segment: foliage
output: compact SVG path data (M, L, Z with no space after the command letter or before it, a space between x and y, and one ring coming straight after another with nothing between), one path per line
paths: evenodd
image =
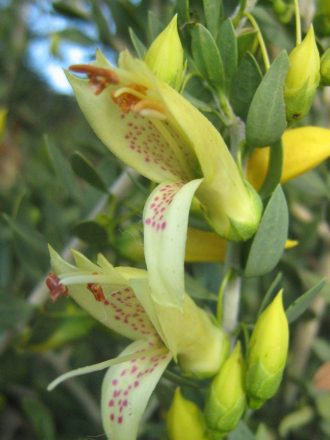
M329 165L325 162L315 169L280 186L283 153L280 138L287 125L282 90L289 64L286 52L295 47L295 23L293 1L245 1L187 0L165 1L96 0L64 1L13 0L0 2L0 107L6 111L0 114L0 136L0 354L0 437L4 439L82 439L103 436L98 399L102 375L98 373L68 381L51 393L46 391L47 385L57 376L71 369L99 362L114 356L126 346L126 340L97 323L74 303L64 298L54 303L50 301L43 280L49 269L48 243L68 258L68 248L81 249L92 261L100 251L116 266L129 265L143 268L142 221L143 207L154 185L132 173L125 181L125 191L119 192L113 187L124 168L91 131L72 96L56 91L45 74L46 64L52 60L67 68L65 54L69 46L83 51L86 63L93 58L97 46L114 62L119 51L126 47L140 58L176 12L187 61L184 96L207 117L220 132L238 163L244 163L255 148L271 145L272 150L266 180L260 191L265 209L260 226L254 237L241 245L230 245L230 258L223 262L187 263L186 289L199 305L216 313L217 294L226 290L238 273L242 280L239 322L233 331L239 333L246 352L250 334L257 317L280 289L284 288L284 301L290 323L290 353L283 383L278 393L257 412L247 412L245 418L229 436L229 440L279 438L305 439L330 437L330 422L326 404L330 387L316 380L318 369L329 360L329 320L327 314L330 298L329 275ZM140 435L142 440L167 439L165 417L178 383L187 398L199 405L203 402L207 385L181 375L172 363L152 397ZM294 126L314 125L330 128L329 87L318 88L311 112ZM320 54L330 45L329 14L324 2L318 1L314 23ZM259 43L259 32L243 14L245 10L252 14L260 27L271 61L269 70ZM210 227L193 204L191 211L190 225L209 232ZM50 58L37 62L32 54L36 41L42 42ZM301 1L303 32L307 32L310 19L307 1ZM298 240L299 246L283 251L287 237ZM218 316L225 316L226 310L217 309ZM228 276L228 264L233 269Z

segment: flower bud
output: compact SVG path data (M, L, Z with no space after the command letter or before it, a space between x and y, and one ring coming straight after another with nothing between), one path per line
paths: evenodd
M235 428L239 421L243 413L246 406L246 399L244 389L244 377L243 373L244 363L241 351L240 343L237 344L234 350L224 363L219 372L211 384L209 393L207 398L205 410L205 417L208 428L219 433L218 439L221 433L229 432Z
M321 76L321 81L323 85L328 86L330 85L330 48L328 48L324 53L321 58L320 72Z
M282 291L280 291L273 301L263 312L258 319L250 340L246 376L246 391L249 398L249 406L255 409L259 408L265 401L273 396L277 390L281 381L287 358L289 334L288 323L283 306L282 299Z
M184 398L181 393L179 388L177 388L170 408L167 414L166 423L167 421L167 428L170 440L207 440L205 429L205 424L202 413L196 404Z
M184 53L177 29L177 18L176 14L166 28L158 35L149 48L145 55L144 61L155 75L161 80L168 83L176 89L179 89L182 81L184 70Z
M290 66L285 82L284 92L284 96L286 107L286 115L288 121L296 121L304 117L309 111L320 80L320 56L316 45L313 27L311 27L303 41L291 51L289 56Z

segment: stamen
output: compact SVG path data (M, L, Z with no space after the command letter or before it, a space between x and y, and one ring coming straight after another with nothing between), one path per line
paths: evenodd
M50 292L51 299L55 302L60 296L68 296L68 288L61 283L59 278L56 274L51 272L48 275L45 282Z
M139 101L132 109L133 111L142 115L142 116L163 120L167 119L164 106L160 103L154 100L146 99Z
M112 70L91 65L87 64L79 64L75 65L69 66L69 70L79 73L83 73L87 75L89 79L89 85L95 95L99 95L108 85L113 84L119 84L119 78L117 74Z
M128 113L135 105L145 98L145 96L147 89L143 86L136 84L128 84L127 86L117 89L112 92L112 98L115 103L119 106L124 113Z

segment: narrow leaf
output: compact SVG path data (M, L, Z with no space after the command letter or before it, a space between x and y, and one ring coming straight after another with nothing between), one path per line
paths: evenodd
M247 144L251 147L262 147L273 143L279 140L286 126L286 119L283 92L284 81L288 70L289 65L287 53L283 51L277 57L264 77L255 94L251 103L247 117L246 136L247 134Z
M132 43L137 55L140 59L143 59L146 51L146 47L138 37L132 28L129 28L129 33Z
M92 244L96 246L101 246L107 243L108 238L105 229L95 221L86 221L80 223L74 227L73 232L78 237L82 240L88 243Z
M197 24L192 31L192 51L194 60L201 74L213 84L219 87L224 85L224 69L221 57L215 41L210 32L201 24Z
M231 100L233 108L236 114L244 120L246 120L249 108L254 95L262 79L262 75L257 62L252 54L248 53L245 55L240 63L237 71L232 82L231 91Z
M289 323L293 322L300 316L305 312L319 292L323 289L327 281L326 279L322 279L322 280L295 300L286 310L286 313Z
M75 152L70 159L71 166L74 172L80 177L94 187L104 192L108 192L106 185L96 169L92 163L85 157L79 152Z
M223 23L220 28L218 40L218 45L220 52L221 58L223 63L225 78L226 90L229 91L231 82L235 73L237 69L237 41L234 28L232 22L228 17Z
M261 276L271 271L276 265L280 259L283 252L288 232L288 210L286 200L281 187L279 185L272 195L266 207L258 230L252 242L248 256L245 271L245 276Z
M216 40L218 33L223 14L223 4L222 0L216 0L218 1L210 0L203 0L203 6L206 24L208 29Z

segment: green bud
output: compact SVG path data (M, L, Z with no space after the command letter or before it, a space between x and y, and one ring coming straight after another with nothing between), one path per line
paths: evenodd
M320 68L321 80L322 84L328 86L330 85L330 48L328 48L324 53L321 58L321 64Z
M249 399L249 406L255 409L259 408L265 401L273 396L277 390L280 384L287 359L289 335L288 323L283 306L282 299L282 291L280 291L273 301L263 312L258 319L250 340L246 376L246 389Z
M320 81L320 58L315 39L313 27L311 26L304 40L297 46L293 49L289 55L290 67L285 81L284 94L286 109L287 121L296 121L302 118L309 112L315 93Z
M233 430L240 420L246 406L246 400L244 388L244 377L243 373L244 363L239 342L235 348L231 355L227 358L219 372L212 382L206 403L205 412L206 421L208 428L221 434Z
M149 48L145 55L144 61L156 76L161 80L168 83L176 89L179 89L181 85L184 71L184 53L177 29L177 18L176 14L166 28L158 35Z
M168 432L170 440L207 440L205 429L205 424L202 413L196 404L184 398L181 393L178 387L175 392L174 397L166 418Z

